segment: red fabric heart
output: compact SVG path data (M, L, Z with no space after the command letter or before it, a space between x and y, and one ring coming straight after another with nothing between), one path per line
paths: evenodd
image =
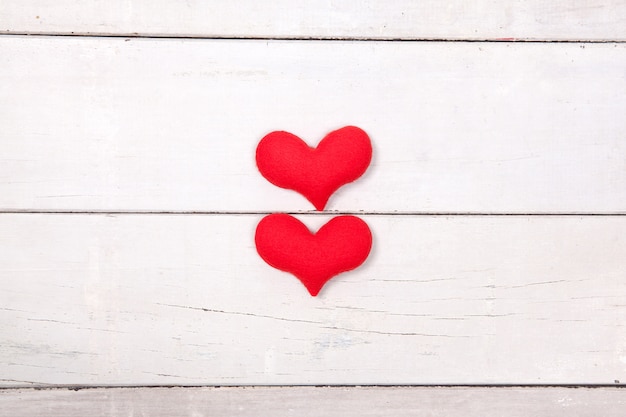
M297 219L287 214L272 214L263 218L257 226L255 240L257 251L263 260L273 267L293 274L302 282L312 296L316 296L327 281L338 274L357 268L366 260L370 252L372 243L372 236L368 225L362 220L354 216L336 216L319 229L318 233L311 233L305 225Z
M256 152L256 161L259 170L264 177L273 184L279 187L294 190L306 197L318 210L323 210L332 194L340 187L359 178L368 168L372 155L372 147L369 137L362 129L352 126L347 126L329 133L319 144L316 148L310 147L298 137L288 132L282 131L276 131L268 134L258 144Z

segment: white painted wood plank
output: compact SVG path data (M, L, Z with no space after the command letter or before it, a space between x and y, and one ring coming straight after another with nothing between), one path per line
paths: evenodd
M0 209L267 211L312 209L300 195L273 186L257 172L253 156L259 139L272 130L289 130L315 145L327 132L351 123L368 131L374 144L374 159L366 176L333 195L327 208L333 210L456 212L626 212L626 44L533 44L467 43L148 40L0 37L0 125Z
M626 40L626 2L619 0L550 1L530 0L514 2L502 0L447 1L431 0L414 1L406 0L390 2L382 0L323 2L311 0L281 0L269 2L246 0L235 2L190 0L131 0L86 1L58 0L52 3L41 0L3 0L0 15L0 32L20 33L102 34L162 36L309 38L433 39L497 39L506 38L552 40Z
M549 388L413 387L221 387L217 388L125 388L74 390L62 389L40 390L25 389L0 391L0 416L13 417L44 417L123 416L147 415L156 417L187 416L191 417L214 416L296 416L333 417L391 416L472 417L497 416L520 417L621 417L626 407L626 396L623 388Z
M296 279L265 265L254 250L253 233L260 215L171 216L149 215L67 215L5 214L0 216L0 376L4 386L35 384L214 384L465 384L488 383L527 384L609 384L626 380L626 216L362 216L372 229L375 247L363 267L335 278L313 299ZM328 216L301 216L312 229L320 227Z

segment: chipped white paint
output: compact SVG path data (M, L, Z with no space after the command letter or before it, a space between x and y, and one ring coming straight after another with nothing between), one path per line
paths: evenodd
M298 194L276 188L259 175L253 158L257 142L271 130L289 130L315 144L329 131L347 124L359 125L371 135L374 146L373 164L362 179L340 190L329 202L328 210L366 211L530 213L547 212L607 213L626 212L626 117L626 44L557 44L232 41L226 40L149 40L0 37L2 91L0 105L2 151L0 169L0 209L254 211L311 210L311 205Z
M372 255L360 269L334 279L313 299L295 278L265 265L255 252L252 236L260 215L118 215L71 215L7 214L1 215L0 298L0 373L3 385L50 384L136 385L151 384L473 384L477 383L574 384L625 382L623 325L626 321L626 283L623 270L626 257L626 217L576 216L361 216L371 227L375 239ZM314 230L327 216L299 216Z
M622 40L626 39L626 3L622 0L546 1L536 0L513 1L497 0L446 0L395 1L375 0L355 1L275 0L268 2L245 0L234 2L215 0L115 0L80 2L72 0L57 0L53 3L43 0L3 0L0 15L0 33L104 34L158 36L305 38L335 38L339 37L389 39L493 39L512 38L532 40Z
M625 1L406 1L322 2L301 0L265 2L119 0L86 2L26 0L0 3L0 93L0 385L285 384L622 384L626 379L626 216L593 214L626 213L626 49L625 44L287 41L26 37L11 33L219 38L488 39L625 41L626 33ZM506 388L264 388L231 388L46 390L0 389L0 416L45 415L354 415L385 414L401 415L622 416L625 397L620 389ZM253 154L257 141L270 130L287 129L313 143L330 130L346 124L358 124L370 133L376 150L367 176L341 190L330 201L329 210L374 213L363 216L374 232L374 251L363 267L332 280L318 298L311 298L295 279L264 264L255 253L252 238L259 212L311 210L298 195L269 185L255 170ZM525 216L444 216L450 213L529 213ZM302 215L309 227L318 228L329 216ZM13 212L95 211L101 214L14 214ZM188 213L112 215L106 211L160 212L170 210ZM583 213L587 216L542 216L538 213Z

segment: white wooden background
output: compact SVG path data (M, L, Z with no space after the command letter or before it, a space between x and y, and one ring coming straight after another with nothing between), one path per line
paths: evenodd
M532 416L569 417L622 417L626 402L622 388L573 388L551 387L543 388L521 387L478 388L474 387L234 387L170 388L130 389L111 388L39 390L25 389L0 391L0 404L3 415L14 417L28 417L43 415L47 417L87 416L227 416L240 417L269 415L278 417L295 416L309 417L330 416L344 417L383 416L411 417L416 415L433 417L464 416L476 417L491 416L523 417Z
M506 1L502 0L423 0L419 1L403 0L363 0L359 1L277 0L262 2L251 0L239 0L236 5L227 0L95 0L77 2L73 0L1 0L0 31L8 33L41 34L69 34L162 36L166 37L271 38L302 39L312 38L335 39L339 38L360 39L420 39L475 40L498 39L541 40L626 41L626 3L622 0L564 0L547 2L540 0Z
M626 16L625 1L496 2L282 2L260 2L55 1L0 1L0 175L0 386L0 415L30 415L44 410L75 416L97 403L100 415L140 412L153 404L154 388L31 391L22 387L196 385L526 385L621 385L626 379ZM336 213L360 213L374 233L374 250L363 267L334 279L313 299L296 279L264 264L254 250L253 230L265 212L291 211L314 230ZM373 140L374 158L367 175L332 196L326 214L314 214L302 196L270 185L255 169L255 145L270 130L289 130L314 145L325 133L349 123L364 128ZM530 405L518 414L610 415L624 409L621 389L575 389L413 388L346 388L348 395L362 402L353 413L382 411L382 402L402 401L396 413L411 413L417 405L399 399L432 397L424 412L465 415L469 406L479 416L512 402ZM269 398L283 395L282 410L314 407L328 397L342 405L343 394L293 387L219 390L179 388L171 398L187 398L183 415L204 415L197 407L209 401L219 412L236 415L232 394L265 408ZM472 404L460 400L447 408L446 399L472 397ZM322 414L349 415L341 405Z

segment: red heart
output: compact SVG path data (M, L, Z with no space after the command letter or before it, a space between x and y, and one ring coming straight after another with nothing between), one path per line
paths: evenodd
M317 233L311 233L305 225L297 219L287 214L272 214L263 218L257 226L255 240L257 251L263 260L273 267L293 274L302 282L312 296L316 296L327 281L336 275L356 268L364 262L370 253L372 242L372 236L368 225L362 220L354 216L337 216L321 227Z
M288 132L282 131L276 131L268 134L259 143L256 153L256 160L258 168L262 175L273 184L279 187L294 190L306 197L319 210L323 210L330 196L340 187L359 178L367 169L371 160L372 148L369 137L362 129L352 126L347 126L329 133L319 144L316 148L310 147L298 137Z

